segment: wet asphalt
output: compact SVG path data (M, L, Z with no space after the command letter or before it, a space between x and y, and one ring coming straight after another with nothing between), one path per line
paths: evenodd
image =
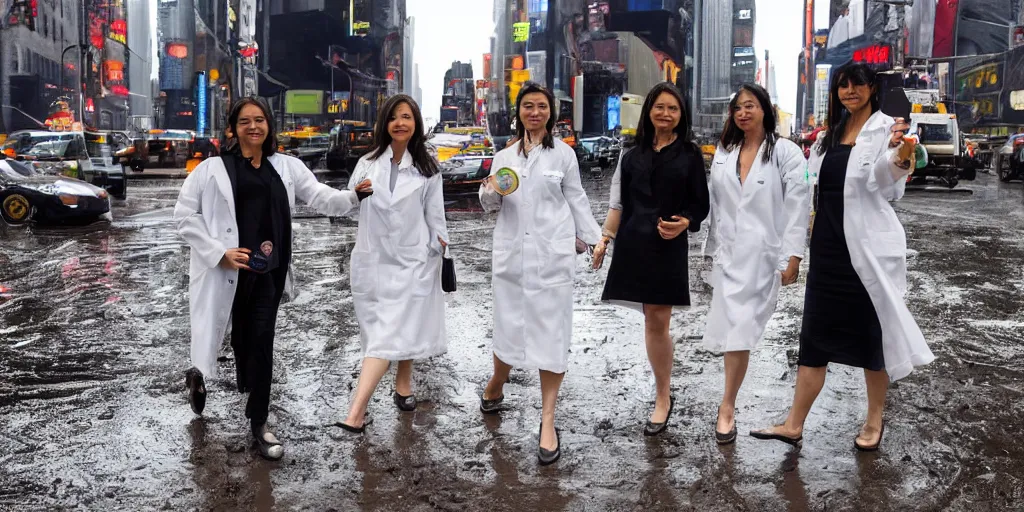
M328 219L301 208L294 222L298 298L280 308L270 422L287 449L282 462L264 462L252 446L243 412L245 398L232 388L234 363L228 349L201 419L187 407L183 375L188 366L188 250L177 237L171 217L180 179L133 180L126 201L115 202L112 222L72 228L21 227L0 230L0 510L75 509L104 510L610 510L793 511L1020 510L1024 507L1024 386L1024 187L983 174L953 191L913 190L895 207L908 232L908 301L938 360L890 387L881 452L861 455L852 447L867 406L860 370L834 365L805 427L803 450L749 437L746 432L782 420L792 397L804 281L784 289L761 348L755 352L737 405L738 443L718 448L712 433L722 386L722 359L699 346L711 291L701 281L700 234L691 238L692 308L675 312L671 330L676 349L673 389L678 403L666 434L645 439L641 428L653 405L653 380L643 346L642 315L599 302L606 270L591 272L585 257L579 257L572 353L558 408L563 457L555 466L539 467L535 458L540 411L538 375L516 370L504 392L512 408L498 417L482 417L477 398L491 370L490 253L494 217L483 214L473 197L450 197L448 216L460 291L447 297L449 354L415 364L414 389L421 406L415 413L399 413L391 401L393 372L384 378L369 408L375 422L359 437L332 425L344 418L358 374L361 354L349 286L348 262L356 227L352 219ZM595 214L603 220L610 175L585 179Z

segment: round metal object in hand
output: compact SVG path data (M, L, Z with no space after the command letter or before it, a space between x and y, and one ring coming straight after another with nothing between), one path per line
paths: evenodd
M507 167L503 167L496 172L494 176L494 188L501 196L506 196L518 189L520 182L518 174L512 169Z

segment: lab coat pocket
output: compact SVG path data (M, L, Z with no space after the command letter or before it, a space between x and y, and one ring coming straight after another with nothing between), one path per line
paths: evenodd
M576 251L575 252L575 236L567 238L552 240L537 240L539 260L538 276L541 286L554 286L571 284L574 276Z
M905 235L899 232L877 232L864 239L864 244L876 259L885 276L894 284L901 294L906 292L906 244Z
M374 293L378 282L378 265L379 257L376 253L370 252L353 252L351 257L350 270L350 286L353 294L369 294Z

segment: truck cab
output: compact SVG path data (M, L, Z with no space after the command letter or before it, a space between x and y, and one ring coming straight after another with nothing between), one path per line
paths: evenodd
M918 135L920 143L926 151L928 160L927 165L914 171L913 179L920 184L929 177L937 178L949 188L955 187L961 179L973 180L976 176L976 167L973 159L968 156L967 148L955 114L943 113L912 113L910 117L911 123L910 133Z

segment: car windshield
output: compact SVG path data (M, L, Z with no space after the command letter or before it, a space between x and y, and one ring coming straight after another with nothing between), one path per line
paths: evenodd
M59 158L64 157L67 152L68 147L74 139L74 135L69 133L60 134L56 133L48 134L33 135L26 138L19 138L16 142L19 147L18 154L37 158Z
M922 142L928 143L931 142L950 142L954 139L952 133L948 125L942 124L920 124L918 127L918 132Z
M6 178L19 181L24 177L28 177L34 175L32 168L20 162L9 159L0 160L0 173Z

